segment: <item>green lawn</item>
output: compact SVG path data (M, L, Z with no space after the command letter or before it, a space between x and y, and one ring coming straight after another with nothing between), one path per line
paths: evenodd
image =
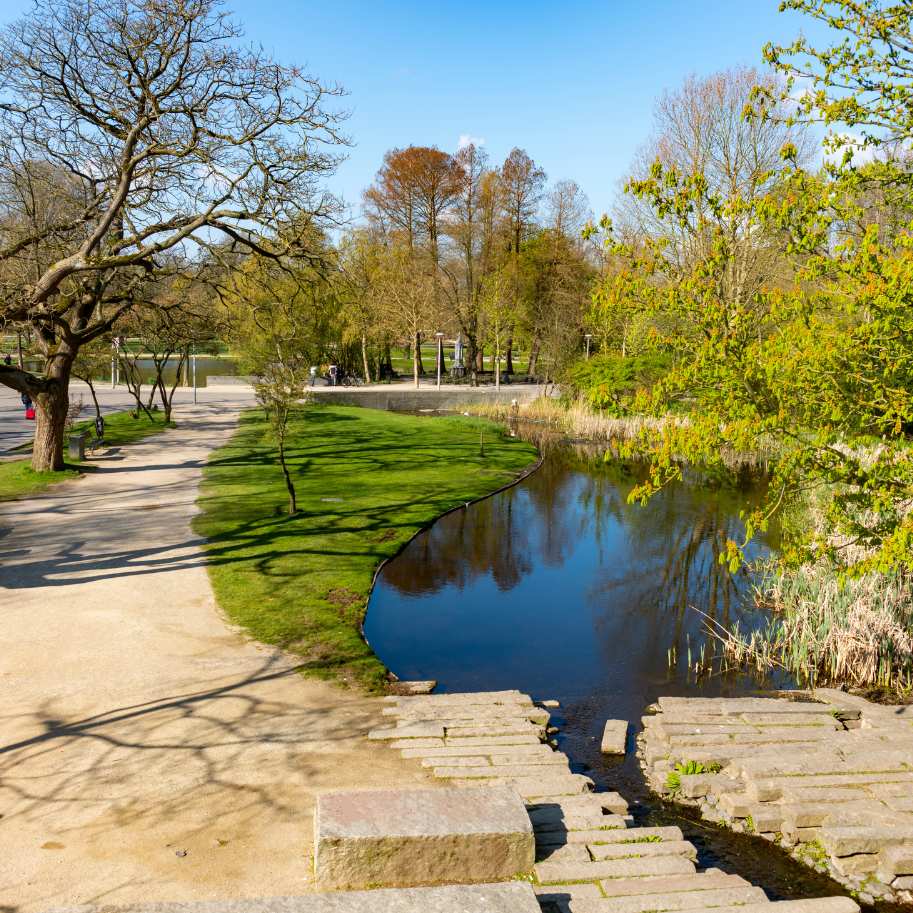
M82 463L69 464L62 472L32 472L29 459L0 462L0 501L31 496L59 482L79 477ZM106 415L105 446L118 446L127 445L165 429L166 425L161 414L153 412L153 422L143 415L134 420L129 412L117 412ZM94 438L94 418L75 423L71 433L87 429Z
M232 441L214 453L205 472L195 530L208 539L209 569L217 599L230 618L260 640L300 654L305 671L373 689L382 687L385 671L358 633L376 567L384 558L394 555L413 535L451 507L485 495L507 483L535 460L535 448L506 436L492 423L460 417L424 418L356 408L312 405L302 408L292 421L290 455L300 512L292 518L285 513L287 498L269 429L259 410L246 412ZM480 432L484 439L484 455L480 455Z

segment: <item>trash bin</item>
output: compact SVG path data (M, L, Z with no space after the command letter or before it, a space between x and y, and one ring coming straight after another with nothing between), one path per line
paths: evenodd
M87 436L86 431L69 435L68 444L68 455L71 460L77 460L81 461L85 459L85 444Z

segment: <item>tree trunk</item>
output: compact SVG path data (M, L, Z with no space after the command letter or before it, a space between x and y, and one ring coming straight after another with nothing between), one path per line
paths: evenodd
M20 371L24 371L24 360L22 344L22 335L21 331L17 331L17 340L18 362L18 366Z
M73 358L58 353L47 376L48 384L43 390L35 395L36 425L31 466L35 472L51 471L59 471L65 468L63 452L64 435L69 404L68 389Z
M528 367L527 373L530 377L534 377L536 373L538 360L540 349L540 341L538 336L534 336L531 343Z
M513 339L511 335L506 341L505 366L504 373L511 376L514 372L512 357L512 351Z
M279 455L281 467L284 477L289 498L288 507L288 511L289 515L293 515L297 512L296 493L285 459L284 436L284 432L281 432L278 439Z
M418 372L421 376L424 376L425 372L423 365L421 351L421 333L416 333L414 339L413 345Z
M90 390L96 414L96 419L101 418L100 406L97 397L93 381L88 376L85 380Z
M361 340L361 350L364 373L365 383L371 383L371 375L367 351L366 335L362 333Z

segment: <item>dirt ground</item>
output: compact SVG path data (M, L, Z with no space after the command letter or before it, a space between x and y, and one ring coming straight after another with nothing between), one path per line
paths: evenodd
M98 460L98 471L42 497L0 506L0 913L25 913L73 903L208 899L302 893L311 890L312 817L315 794L326 789L419 783L428 779L418 765L363 737L380 719L380 702L299 676L288 657L249 641L226 624L215 605L198 542L190 528L199 477L209 452L231 433L241 401L182 408L181 427Z

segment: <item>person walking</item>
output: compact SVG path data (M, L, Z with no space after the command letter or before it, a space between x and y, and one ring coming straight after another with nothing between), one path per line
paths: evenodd
M12 362L12 358L10 353L5 353L3 361L5 366L11 366Z
M336 364L331 364L329 367L329 377L331 386L337 386L338 368Z
M25 411L25 418L29 420L35 420L35 411L33 406L33 402L30 396L26 391L21 394L21 401Z

